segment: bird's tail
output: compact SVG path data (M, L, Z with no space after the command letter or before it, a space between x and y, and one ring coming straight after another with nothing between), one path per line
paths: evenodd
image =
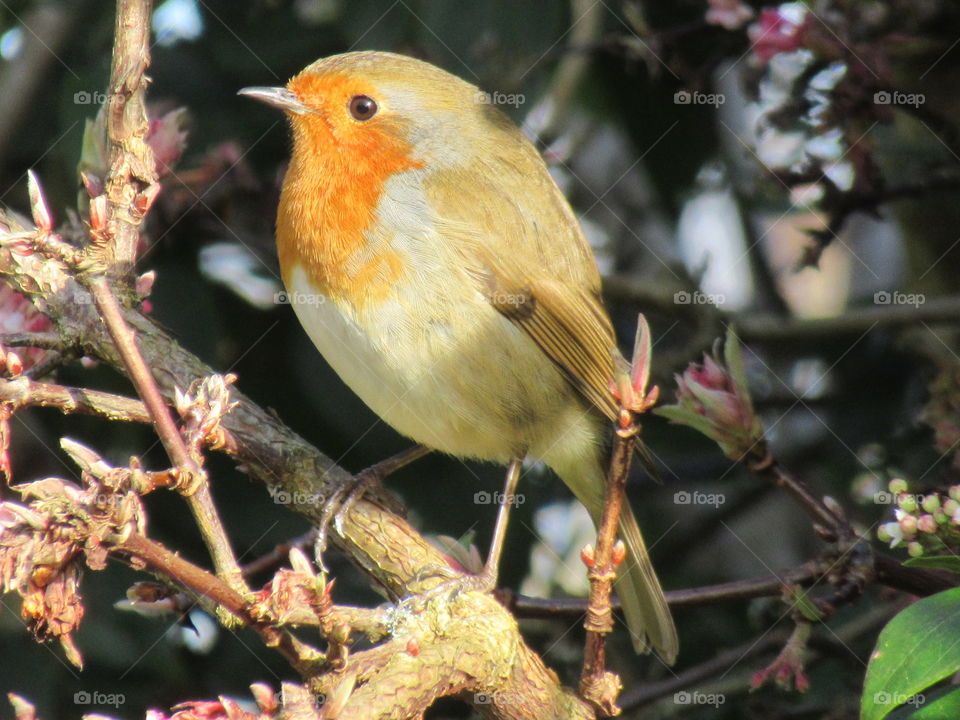
M667 664L674 664L678 651L678 639L674 623L660 584L654 570L639 527L631 508L625 504L622 511L619 524L619 534L627 546L628 554L620 568L615 583L615 588L622 605L635 650L639 653L646 653L654 650ZM595 524L599 524L603 508L605 478L590 478L593 482L585 483L582 477L574 483L567 483L588 510Z

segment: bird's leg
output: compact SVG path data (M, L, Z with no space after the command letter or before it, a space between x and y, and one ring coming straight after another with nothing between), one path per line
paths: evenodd
M479 589L489 592L495 589L497 583L499 564L506 536L510 507L514 502L514 498L520 476L522 464L522 459L513 459L508 467L503 494L499 507L493 536L485 565L481 573L477 577L481 584Z
M443 582L416 597L422 599L455 592L477 591L486 593L494 590L497 584L499 563L505 540L511 504L515 501L514 497L520 475L522 459L514 459L508 467L503 495L499 507L493 536L485 565L479 574L463 574L448 567L429 566L422 569L413 580L417 584L426 577L439 576L447 579Z
M370 494L385 507L398 514L402 513L404 509L382 484L384 478L429 453L429 449L421 445L416 445L375 464L362 471L334 490L326 502L318 524L315 551L316 560L319 567L324 568L321 557L327 545L329 524L332 520L337 531L342 532L343 523L355 503L365 494Z

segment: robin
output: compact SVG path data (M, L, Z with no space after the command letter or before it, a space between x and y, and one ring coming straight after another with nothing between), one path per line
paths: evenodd
M282 277L298 319L331 367L373 411L400 433L430 449L510 466L488 561L475 586L493 589L510 505L524 457L538 458L555 471L598 522L603 507L608 436L620 409L609 387L627 369L601 298L597 265L575 216L533 145L478 88L428 63L386 52L354 52L320 59L290 80L286 87L251 87L239 92L284 110L292 129L293 147L279 202L275 231ZM627 507L618 527L629 551L616 586L637 651L654 651L671 664L679 650L676 631L634 515Z

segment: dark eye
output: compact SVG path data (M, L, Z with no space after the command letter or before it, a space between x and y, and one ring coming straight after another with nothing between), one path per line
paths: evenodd
M350 113L356 120L363 121L371 119L378 112L378 105L373 99L365 95L359 95L354 97L350 100L349 107Z

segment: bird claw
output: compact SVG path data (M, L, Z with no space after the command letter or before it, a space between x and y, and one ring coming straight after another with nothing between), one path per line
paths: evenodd
M404 599L403 603L409 603L423 606L443 596L454 597L462 593L475 592L488 594L496 590L497 578L495 572L485 569L478 574L465 574L443 566L429 565L417 572L410 584L417 585L431 577L445 577L446 579L428 590L411 595Z
M318 523L315 550L317 564L323 570L327 570L321 558L326 549L331 521L337 534L343 535L345 522L354 505L366 495L368 499L397 514L403 515L405 509L396 498L387 490L382 481L383 477L382 473L369 469L358 474L335 489L327 500Z

